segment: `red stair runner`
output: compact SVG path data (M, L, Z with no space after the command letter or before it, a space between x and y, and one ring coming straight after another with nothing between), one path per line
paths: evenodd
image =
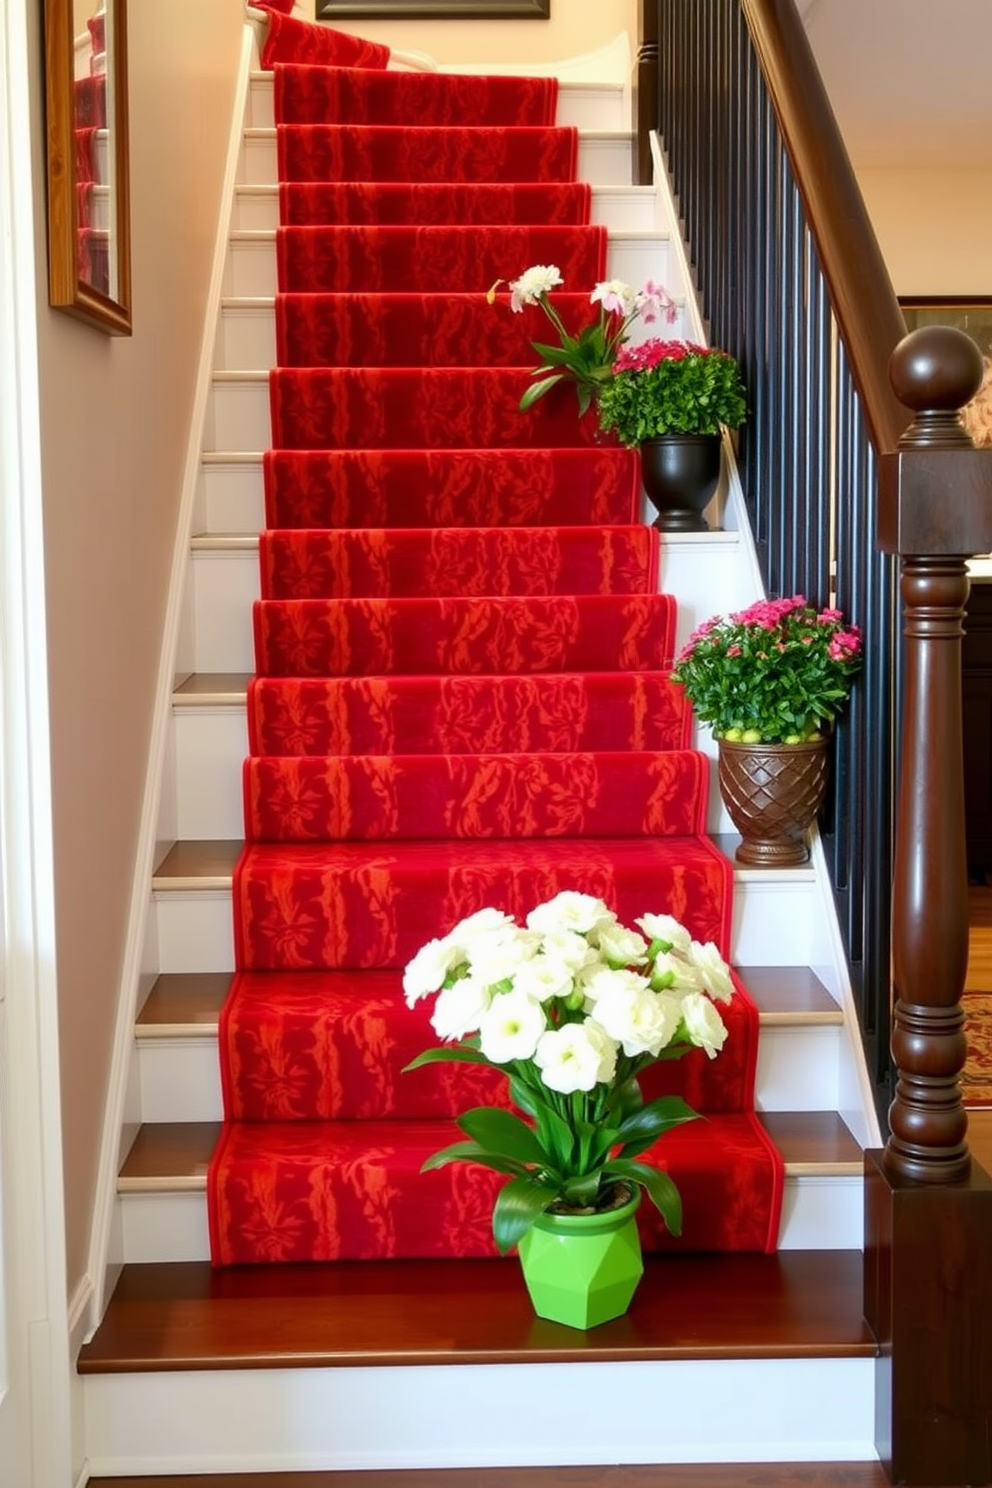
M588 226L589 189L574 183L576 134L553 128L554 83L390 73L366 66L275 66L282 216L277 324L280 364L271 374L273 446L264 463L266 511L244 783L246 842L233 883L237 970L219 1028L225 1123L207 1182L214 1263L495 1254L490 1215L500 1177L462 1164L421 1175L423 1159L452 1139L454 1117L474 1103L506 1103L505 1080L487 1068L446 1064L403 1074L404 1064L434 1040L425 1005L405 1007L401 968L423 943L486 904L519 916L563 888L603 897L627 924L645 912L670 912L727 953L733 871L705 834L707 761L688 748L688 711L670 680L675 604L658 590L658 533L637 521L637 457L603 442L564 388L522 415L517 407L543 324L485 300L492 279L514 277L537 258L566 265L566 314L580 316L593 281L605 274L605 234ZM685 1234L674 1243L649 1205L640 1212L647 1247L769 1249L776 1243L783 1169L753 1112L758 1015L743 987L727 1011L729 1041L715 1062L699 1052L648 1071L648 1093L681 1092L705 1117L668 1135L648 1159L668 1167L684 1195ZM277 15L267 60L307 61L329 42Z

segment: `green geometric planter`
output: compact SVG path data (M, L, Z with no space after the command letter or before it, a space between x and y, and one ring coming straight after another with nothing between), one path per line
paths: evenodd
M644 1270L635 1215L641 1197L639 1189L624 1207L596 1215L543 1214L521 1238L518 1248L524 1279L537 1316L580 1329L588 1329L626 1313Z

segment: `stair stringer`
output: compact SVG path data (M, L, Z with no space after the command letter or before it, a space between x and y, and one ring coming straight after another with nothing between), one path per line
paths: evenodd
M175 838L174 743L172 697L177 677L189 670L189 553L202 453L202 434L210 396L214 349L236 181L238 174L250 74L255 49L252 30L246 25L242 37L202 338L191 410L182 485L165 613L132 889L117 1004L87 1264L91 1287L85 1305L74 1318L73 1337L84 1338L98 1323L124 1259L117 1182L120 1165L140 1124L140 1099L134 1057L134 1021L142 1002L159 968L156 925L148 887L163 846Z

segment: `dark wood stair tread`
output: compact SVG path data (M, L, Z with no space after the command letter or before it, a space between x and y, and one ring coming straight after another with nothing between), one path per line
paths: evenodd
M172 1184L177 1188L204 1187L206 1171L220 1131L219 1122L178 1122L174 1123L147 1123L141 1126L120 1171L121 1190L157 1187L166 1188ZM854 1174L862 1171L862 1156L860 1147L837 1111L761 1113L761 1119L788 1166L800 1171L841 1167Z
M877 1344L862 1317L862 1255L860 1251L783 1251L776 1254L678 1254L646 1257L644 1276L628 1315L585 1333L534 1316L516 1259L340 1262L321 1265L213 1268L205 1261L125 1266L97 1334L80 1352L80 1373L247 1368L486 1363L597 1362L616 1360L873 1357Z
M255 1474L89 1478L89 1488L889 1488L890 1480L878 1461L847 1462L678 1464L437 1469L349 1470L306 1473L282 1472Z
M174 1030L186 1028L205 1033L216 1030L220 1009L230 984L231 974L221 973L169 973L157 977L137 1018L138 1033L145 1036L174 1034ZM834 1024L842 1022L842 1011L809 967L739 967L741 977L759 1008L763 1025L770 1026L786 1023Z
M243 846L243 840L223 839L195 839L175 842L159 862L153 873L156 887L170 887L168 880L211 879L225 875L230 876ZM731 860L740 837L725 835L711 835L711 841ZM754 870L763 873L780 871L789 875L812 873L808 865L797 869L779 870ZM176 888L186 886L175 881L171 886Z
M216 1032L220 1010L231 983L231 974L226 972L161 973L153 984L137 1018L138 1031L165 1031L180 1027L197 1027L203 1032Z

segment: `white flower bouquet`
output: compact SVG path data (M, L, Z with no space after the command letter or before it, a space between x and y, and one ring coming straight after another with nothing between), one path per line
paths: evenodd
M493 1209L493 1233L500 1252L508 1251L543 1212L594 1212L613 1207L619 1190L643 1187L674 1236L681 1232L681 1199L668 1174L635 1159L668 1130L697 1116L680 1096L644 1102L637 1075L655 1060L677 1058L696 1046L716 1058L727 1033L717 1004L730 1001L734 990L728 966L712 943L700 944L671 915L646 914L636 921L640 931L624 927L602 900L569 890L530 911L524 928L503 912L488 907L462 920L447 935L424 944L404 970L404 993L409 1006L434 995L431 1024L443 1044L420 1054L407 1068L450 1059L494 1066L508 1075L510 1099L522 1114L486 1105L467 1111L457 1121L467 1138L441 1150L425 1162L424 1171L455 1161L476 1162L508 1176Z

